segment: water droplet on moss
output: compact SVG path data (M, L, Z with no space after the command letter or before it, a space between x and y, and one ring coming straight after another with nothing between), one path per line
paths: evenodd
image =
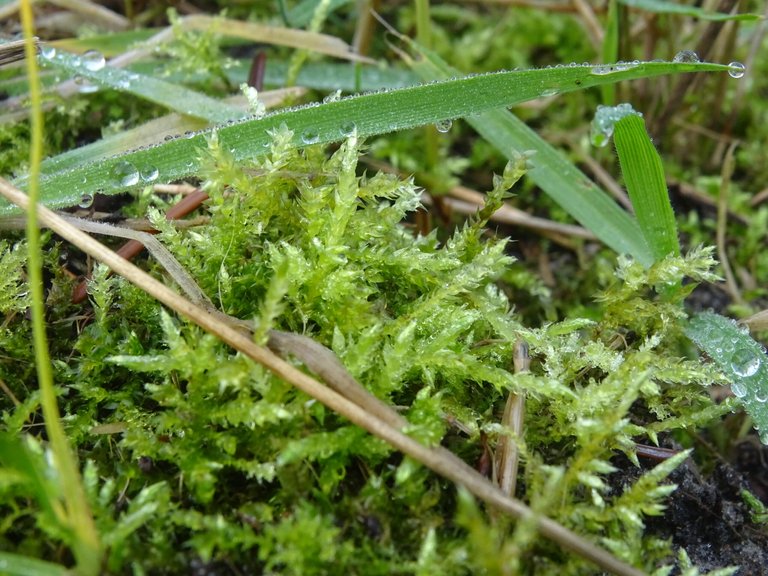
M736 375L742 377L749 377L754 375L759 370L761 363L761 358L751 351L744 349L736 351L731 358L731 368Z
M442 133L446 133L451 130L452 124L452 120L448 119L446 120L442 120L435 123L435 127L438 132Z
M695 51L688 50L682 50L675 55L672 62L679 63L697 63L701 61Z
M82 55L81 60L82 66L88 70L94 72L103 69L106 63L105 57L98 50L89 50Z
M730 76L737 79L742 78L745 74L746 70L746 66L739 62L734 61L729 64L729 72L728 72Z
M135 186L139 181L139 172L134 165L126 161L120 161L112 169L111 175L117 184L123 186Z

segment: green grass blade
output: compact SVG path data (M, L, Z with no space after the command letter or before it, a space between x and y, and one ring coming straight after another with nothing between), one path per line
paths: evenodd
M504 155L509 156L514 151L532 150L536 152L532 160L534 167L526 174L576 220L591 231L603 242L618 253L630 254L646 267L653 262L653 257L636 221L615 203L612 198L580 171L577 167L509 111L496 110L466 118L467 122ZM450 76L457 72L433 54L423 51L424 59L413 67L427 79Z
M733 394L739 399L752 419L763 443L768 445L768 357L763 346L751 338L746 328L740 326L733 320L711 312L704 312L692 318L685 332L697 346L711 358L722 372L731 380Z
M634 208L637 221L655 260L660 260L669 255L679 256L680 252L676 223L667 188L661 159L647 133L643 119L638 114L628 114L615 123L614 139L626 188Z
M494 111L467 120L481 135L503 153L509 154L511 150L536 150L532 160L533 168L526 174L578 222L590 230L603 242L618 253L629 254L644 265L652 263L652 256L636 221L560 152L550 145L509 111Z
M63 566L34 558L6 552L0 552L0 573L9 576L64 576L71 575L71 572Z
M613 62L618 60L619 44L619 35L620 21L617 0L609 0L608 10L606 18L605 28L605 32L602 49L602 62ZM602 85L601 90L603 104L608 105L613 105L616 99L615 92L615 85Z
M616 66L567 66L469 76L430 84L346 98L339 101L281 111L258 119L249 119L217 127L221 147L230 151L236 161L264 154L271 140L268 132L284 124L294 132L294 144L298 146L342 140L354 128L362 138L424 125L442 120L475 115L496 108L509 106L539 97L552 91L569 92L616 81L650 77L679 72L728 71L729 66L707 63L665 63L649 62ZM41 200L49 206L58 207L77 205L83 196L98 192L111 194L159 181L172 181L195 173L200 169L199 149L206 147L207 133L203 132L165 142L116 157L98 161L45 177L41 180ZM4 202L0 206L0 215L18 211Z
M704 20L723 21L733 20L748 21L752 21L761 19L761 15L748 13L736 14L730 14L708 11L698 7L665 0L620 0L618 1L627 6L655 13L683 15Z
M123 92L127 92L180 113L217 123L243 117L243 110L179 85L129 71L104 65L103 57L100 53L92 52L92 57L87 53L81 56L45 46L41 52L41 62L65 72L73 77L88 81L98 86L107 87Z

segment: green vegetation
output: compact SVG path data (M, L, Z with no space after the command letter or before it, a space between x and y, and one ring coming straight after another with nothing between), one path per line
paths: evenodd
M765 89L760 20L747 9L735 16L661 1L610 1L604 10L549 12L531 7L414 3L383 11L381 25L364 11L365 2L306 0L295 3L199 3L211 16L177 14L126 2L126 13L108 15L120 33L107 33L104 13L86 12L87 25L60 38L42 36L38 59L20 68L0 68L0 84L10 97L0 105L0 168L5 177L47 206L128 227L125 218L158 232L139 265L176 292L165 296L131 269L114 276L68 226L114 236L108 227L38 215L56 231L20 235L17 200L0 201L0 574L599 574L731 574L744 558L703 555L671 527L683 474L702 477L736 457L737 447L768 430L768 358L759 341L768 276L768 209L760 203L766 104L749 96ZM745 468L720 496L744 519L727 527L732 547L765 544L765 507ZM164 218L189 183L202 203L188 228ZM262 49L267 55L264 90L245 85ZM83 271L90 272L85 303L71 298ZM711 35L706 63L689 51ZM518 405L522 423L508 418L504 403ZM756 338L729 318L745 318ZM2 181L2 194L10 199L15 187Z

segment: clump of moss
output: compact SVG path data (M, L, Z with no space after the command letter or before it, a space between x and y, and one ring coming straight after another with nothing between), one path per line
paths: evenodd
M204 228L182 233L156 216L161 238L221 310L243 319L256 319L262 335L269 326L306 334L331 348L360 382L385 401L404 407L410 433L426 443L444 442L470 461L480 457L484 437L492 443L500 436L499 411L509 391L526 395L528 402L520 495L542 513L595 540L641 568L653 571L672 558L669 544L644 534L643 516L657 514L673 488L662 483L684 454L645 472L636 483L620 488L611 484L615 454L622 452L637 464L634 441L664 430L695 425L722 412L702 389L718 375L680 356L683 289L676 283L682 275L707 280L712 261L707 250L662 262L648 270L621 260L617 282L602 294L599 320L572 319L535 328L522 327L498 281L513 264L504 240L482 238L487 217L524 170L524 158L510 164L489 194L488 206L441 244L434 233L420 237L404 222L419 206L419 192L411 181L384 174L359 174L357 139L347 140L329 159L321 148L294 149L286 129L276 131L270 153L247 164L236 163L213 136L203 153L211 222ZM89 462L85 480L108 551L107 568L110 573L178 573L195 566L229 564L246 573L462 573L551 570L589 571L584 561L537 537L529 525L487 520L468 498L456 500L454 488L196 328L170 316L140 291L100 271L90 285L94 319L77 334L73 352L60 350L56 363L69 436ZM512 344L521 337L529 342L534 360L531 373L514 374L510 367ZM0 496L1 509L32 520L36 513L19 487ZM39 527L3 524L3 546L20 539L31 543ZM16 434L27 424L3 403L5 427ZM33 554L55 559L55 550L37 549ZM448 425L459 420L464 433Z

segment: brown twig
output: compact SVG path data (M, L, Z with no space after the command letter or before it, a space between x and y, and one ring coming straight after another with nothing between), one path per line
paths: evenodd
M198 188L196 191L186 196L180 201L169 209L166 213L166 220L176 220L182 218L196 209L208 198L207 194ZM127 260L131 260L144 250L145 245L141 242L132 238L117 250L117 254ZM78 284L73 291L72 298L72 303L78 303L84 301L87 297L87 278ZM156 231L151 231L148 233L156 233Z
M506 434L499 441L497 460L496 476L499 487L507 495L514 496L519 463L519 452L518 443L522 435L525 405L525 395L510 392L507 399L501 424L508 428L513 435L512 437ZM513 359L516 374L528 372L530 364L528 344L523 341L519 340L514 344Z

